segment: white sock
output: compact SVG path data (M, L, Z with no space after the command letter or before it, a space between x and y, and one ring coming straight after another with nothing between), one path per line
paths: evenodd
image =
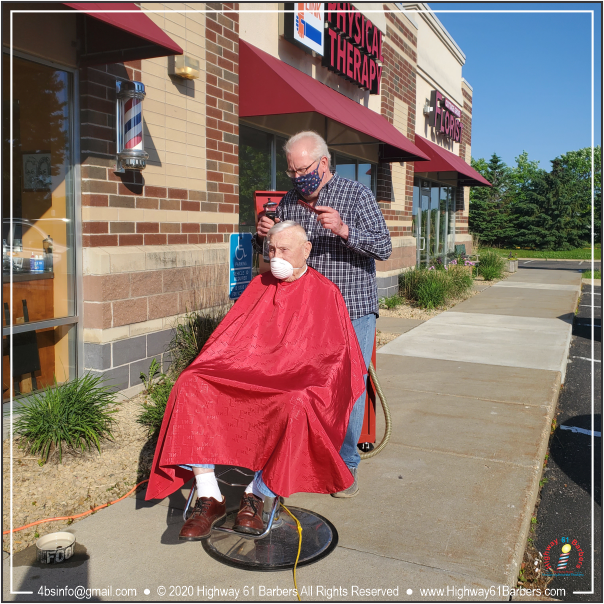
M224 499L220 490L214 471L196 475L196 480L198 497L210 497L220 502Z
M252 493L257 497L259 497L263 502L266 496L262 493L256 488L255 482L254 480L245 488L245 493Z

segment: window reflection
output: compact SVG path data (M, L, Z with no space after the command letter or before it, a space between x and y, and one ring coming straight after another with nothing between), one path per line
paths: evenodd
M352 180L356 180L356 160L336 153L336 169L339 176L345 178Z
M31 323L75 316L74 207L71 137L71 111L72 77L70 73L16 57L13 58L13 86L11 99L9 57L3 56L2 141L2 177L3 300L2 319L5 330L10 325L22 327ZM37 327L33 324L31 329L13 335L15 394L25 393L53 382L55 375L60 382L73 375L74 363L69 360L75 353L76 327L72 328L72 339L56 335L69 327L33 331ZM8 386L9 341L4 331L3 344L3 398L9 397ZM23 377L18 372L25 368L29 376ZM11 204L13 216L10 220Z
M14 64L13 99L11 104L8 57L3 54L3 175L2 194L3 281L6 289L11 264L17 282L26 283L32 278L50 280L47 284L48 306L42 318L46 319L73 315L75 311L74 296L73 211L69 107L70 74L15 57ZM10 187L10 158L11 142L13 154L13 181L12 198ZM13 110L13 137L11 141L10 106ZM9 219L11 200L13 207L13 222ZM7 300L8 289L3 295Z
M276 138L276 191L289 191L292 187L292 183L290 178L288 178L285 172L288 168L287 163L287 159L283 148L286 142L286 139L278 136Z
M363 163L358 163L358 176L357 181L369 188L373 192L375 189L375 180L377 172L377 167L375 164Z
M455 244L455 199L456 187L442 186L438 183L415 177L413 191L412 232L416 238L417 252L417 264L428 266L439 258L444 264L453 255Z
M254 192L271 190L271 148L273 135L241 125L239 137L239 165L240 169L239 196L239 226L240 232L255 232L256 228L255 219Z
M75 377L76 326L61 326L22 333L13 334L13 397L28 394L38 389L42 389L53 384L55 380L59 383ZM3 336L3 361L2 382L3 400L8 400L10 393L10 357L9 336Z

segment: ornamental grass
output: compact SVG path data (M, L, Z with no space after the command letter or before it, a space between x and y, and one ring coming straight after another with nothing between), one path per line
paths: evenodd
M463 297L472 287L473 279L469 268L454 261L445 266L439 262L430 267L415 268L399 275L399 291L406 299L417 304L422 309L432 309L444 306L452 299Z
M83 376L58 385L55 378L54 385L46 388L40 393L33 394L29 402L19 408L13 428L20 441L20 446L32 454L41 456L41 461L46 464L51 454L58 454L58 461L62 461L63 448L70 451L84 451L96 447L100 453L100 441L104 438L113 438L111 428L114 421L112 414L117 411L114 388L101 385L102 378L86 374Z
M496 252L491 250L483 251L479 252L478 274L482 276L485 280L489 281L503 278L505 263L505 259Z

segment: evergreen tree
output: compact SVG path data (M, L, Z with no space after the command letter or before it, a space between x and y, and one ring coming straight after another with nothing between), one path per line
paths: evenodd
M479 235L481 242L486 245L505 245L509 237L509 205L512 198L514 184L510 168L505 164L497 154L493 153L488 163L483 159L476 160L472 159L472 166L493 185L489 187L472 187L470 195L469 222L470 231Z
M586 242L591 240L591 199L592 195L591 172L591 146L577 150L568 152L552 162L558 162L560 167L568 177L569 186L566 194L576 213L573 218L577 219L582 218L585 225L585 231L582 237ZM602 161L601 146L595 146L594 151L594 184L593 188L594 198L594 233L596 242L601 242L602 185L601 181L602 173Z
M536 249L557 250L571 249L585 245L589 228L589 215L585 210L585 193L577 183L576 175L561 158L552 161L552 171L548 173L542 170L533 172L530 178L520 184L517 197L512 206L512 221L515 233L513 244Z

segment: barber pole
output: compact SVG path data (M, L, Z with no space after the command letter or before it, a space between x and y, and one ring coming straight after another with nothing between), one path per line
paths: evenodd
M116 113L117 141L117 168L122 171L126 169L139 171L145 168L148 155L144 150L143 122L142 117L142 102L145 96L145 87L141 82L131 81L118 81L116 85L117 95Z
M135 98L131 98L125 104L125 114L124 147L127 149L143 150L142 135L142 104L140 100Z

